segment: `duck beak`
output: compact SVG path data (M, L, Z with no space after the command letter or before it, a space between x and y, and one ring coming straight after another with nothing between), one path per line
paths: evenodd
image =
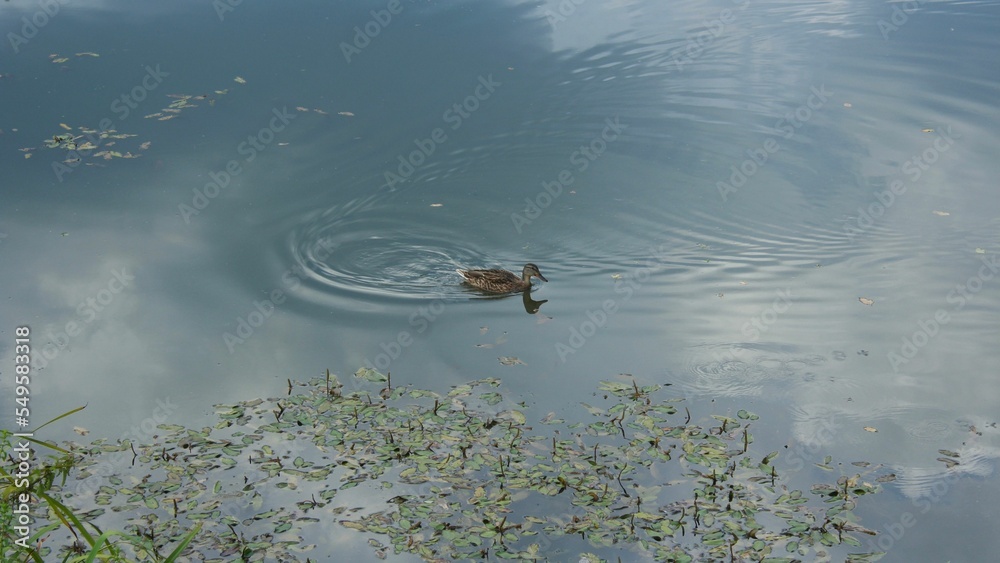
M537 277L543 281L546 282L548 281L545 277L540 274L540 272L536 272L536 277Z

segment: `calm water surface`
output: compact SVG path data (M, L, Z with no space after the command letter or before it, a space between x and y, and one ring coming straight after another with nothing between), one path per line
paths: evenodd
M830 475L809 470L825 456L883 464L900 478L860 512L864 524L880 531L887 560L989 561L997 551L998 351L1000 216L998 5L994 2L592 2L404 2L386 25L372 19L386 2L242 4L220 15L206 2L143 6L117 2L68 2L31 35L21 28L40 8L32 2L8 2L0 13L4 55L0 62L2 193L0 216L1 373L11 373L13 327L29 323L41 347L32 399L38 421L87 402L73 423L112 438L132 432L159 405L168 405L173 423L208 424L213 403L280 394L287 378L309 378L328 368L344 377L366 364L391 372L394 382L441 390L473 378L495 376L538 417L575 412L599 382L627 372L710 409L749 408L763 415L756 434L773 449L789 448L809 469L789 472L800 486ZM531 260L549 280L530 295L489 300L459 285L458 266L518 269ZM127 138L100 140L80 157L43 141L109 125ZM962 464L947 473L938 449L960 452ZM503 366L500 356L516 356L524 365ZM916 523L898 533L905 511ZM139 158L95 157L102 150ZM359 533L337 539L362 546Z

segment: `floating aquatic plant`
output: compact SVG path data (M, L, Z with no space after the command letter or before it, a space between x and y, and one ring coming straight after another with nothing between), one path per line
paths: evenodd
M288 397L217 405L215 427L192 428L166 423L150 445L100 440L86 446L72 445L77 458L75 485L64 488L59 498L90 520L116 516L128 533L149 540L130 555L145 560L175 544L196 524L202 528L186 549L200 560L303 560L316 546L308 542L332 523L366 534L376 556L407 552L429 560L498 558L529 560L639 556L669 561L718 560L789 561L829 557L828 548L841 545L859 547L858 534L875 534L860 525L852 512L859 499L878 490L859 476L842 476L833 483L816 485L809 491L789 490L774 464L777 453L755 453L749 426L759 417L751 412L693 420L681 399L657 398L659 386L627 381L601 382L596 405L583 405L580 413L564 413L566 421L549 417L536 430L519 405L502 396L499 379L477 379L444 392L392 386L389 376L366 368L355 373L355 390L348 392L336 376L290 385ZM359 506L349 490L362 484L395 496ZM858 554L856 560L872 559L879 554Z

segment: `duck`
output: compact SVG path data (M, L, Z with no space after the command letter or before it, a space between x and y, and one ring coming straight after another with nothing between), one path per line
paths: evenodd
M464 278L464 282L481 290L493 293L510 293L531 290L531 277L537 277L545 282L549 281L540 273L537 265L528 262L523 268L521 276L503 269L487 269L455 270Z

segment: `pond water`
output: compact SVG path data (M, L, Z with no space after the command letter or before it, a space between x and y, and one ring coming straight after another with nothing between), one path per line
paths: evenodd
M881 464L898 477L861 516L891 560L988 560L996 552L997 456L1000 212L997 184L1000 6L996 2L556 1L529 2L173 3L149 5L62 1L53 15L34 2L6 2L0 15L4 55L0 63L2 191L0 218L1 373L13 373L14 327L29 324L34 336L33 420L40 422L85 402L88 408L50 436L69 440L73 424L100 436L149 436L142 424L162 412L171 423L207 424L217 403L281 394L288 379L308 379L330 370L344 379L364 364L392 374L393 382L440 390L474 378L498 377L534 418L577 411L602 381L627 373L720 413L747 407L760 414L758 439L803 461L802 482L829 476L813 466L825 457ZM529 294L490 298L461 285L456 268L519 268L535 262L548 280ZM939 449L957 453L959 464L948 470ZM4 425L13 426L12 404L4 404Z

